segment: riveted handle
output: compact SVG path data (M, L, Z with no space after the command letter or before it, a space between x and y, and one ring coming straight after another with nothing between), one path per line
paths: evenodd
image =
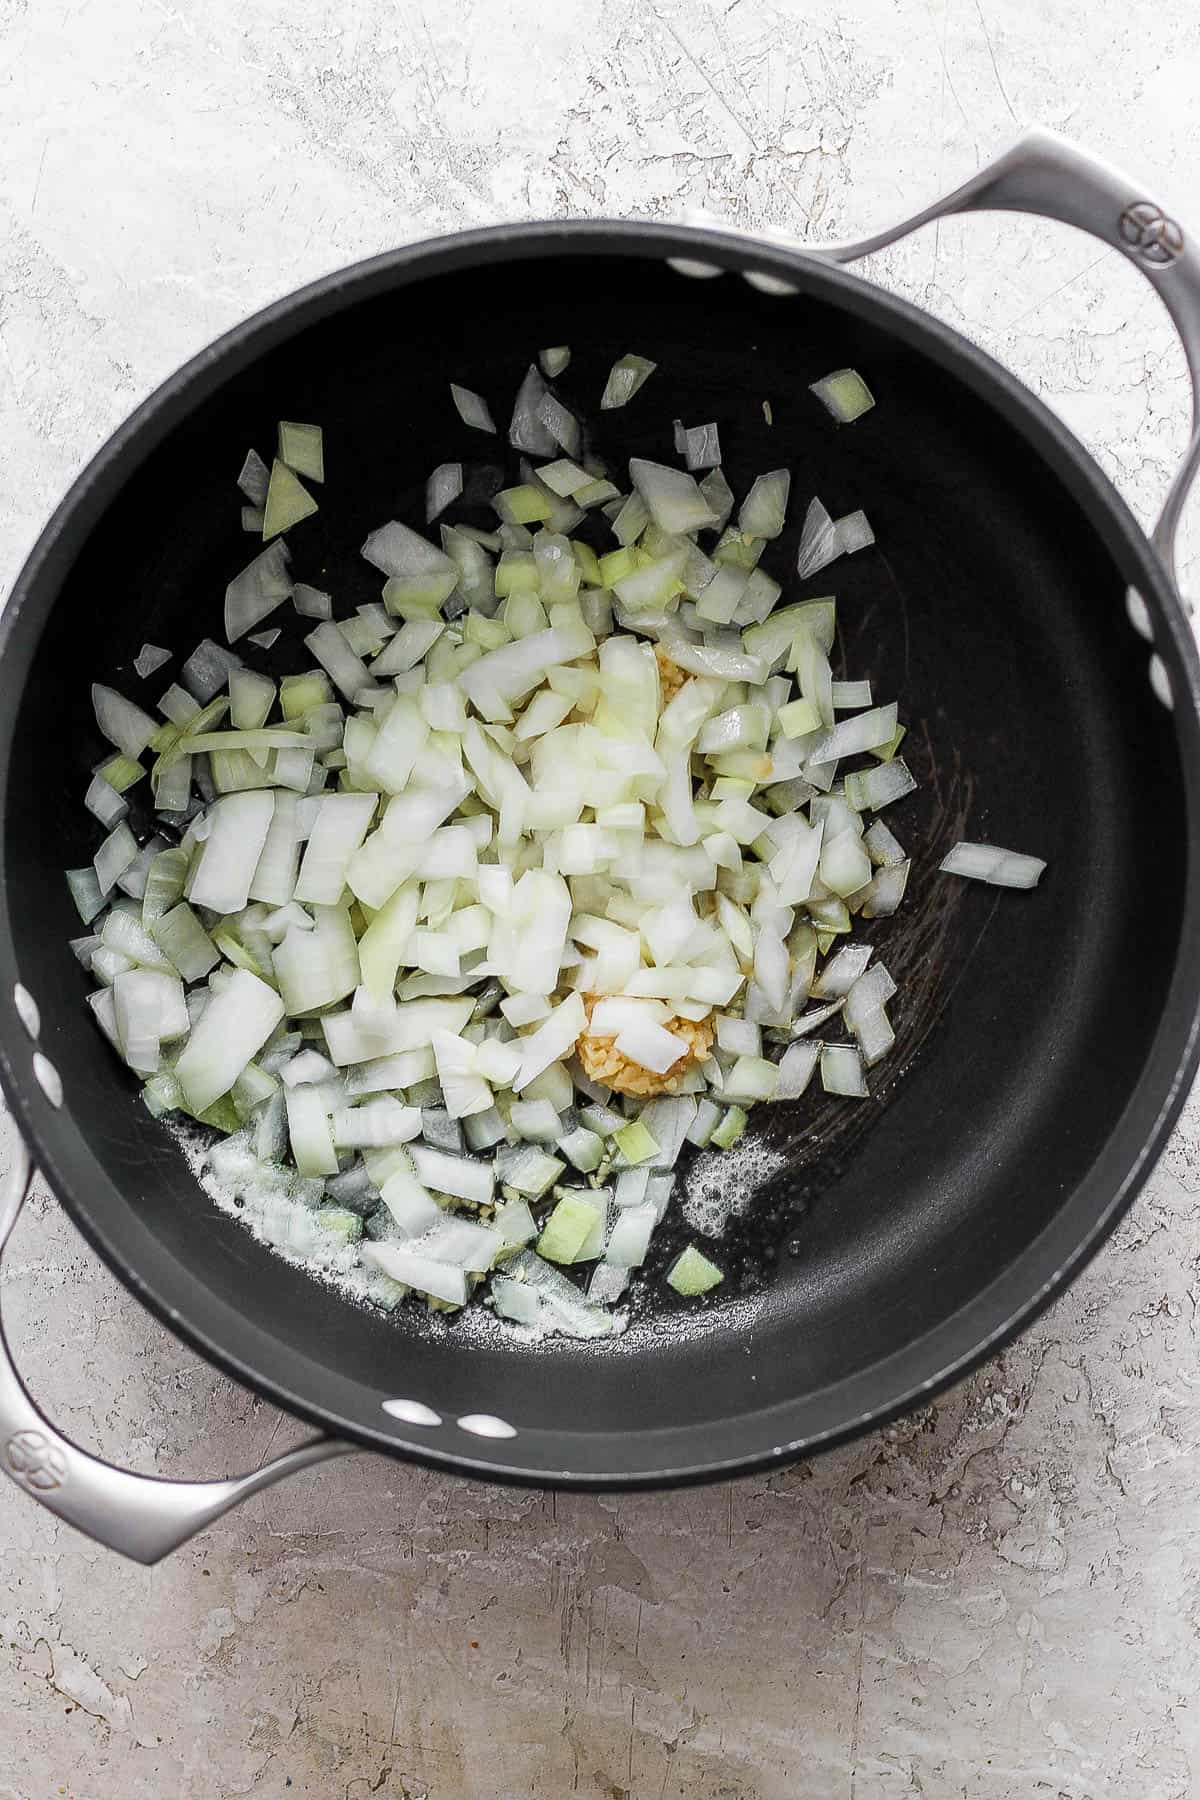
M253 1472L237 1478L213 1481L175 1481L123 1471L85 1452L58 1431L35 1406L18 1375L0 1320L0 1469L42 1505L105 1546L143 1564L155 1563L247 1497L306 1467L357 1448L326 1436L314 1437ZM18 1137L13 1159L0 1191L0 1257L29 1191L33 1171L27 1150Z
M1192 387L1192 428L1187 450L1169 490L1151 538L1177 588L1176 539L1183 506L1200 469L1200 256L1195 243L1145 189L1111 166L1049 130L1037 128L1026 133L1015 146L955 190L904 221L862 239L826 245L804 245L806 252L842 265L893 244L925 224L953 214L1000 209L1031 214L1079 227L1132 262L1159 293L1174 323L1186 357Z

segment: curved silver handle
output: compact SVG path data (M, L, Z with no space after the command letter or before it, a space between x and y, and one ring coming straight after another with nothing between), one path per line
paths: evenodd
M928 222L953 214L984 210L1008 210L1035 214L1083 229L1133 263L1157 290L1175 325L1185 353L1192 386L1192 430L1185 456L1170 488L1151 538L1178 590L1174 547L1183 505L1200 469L1200 255L1175 219L1120 172L1051 131L1036 128L1026 133L1015 146L951 193L893 227L852 242L804 246L805 251L842 265L889 246Z
M34 1404L18 1376L0 1320L0 1468L42 1505L107 1547L144 1564L155 1563L238 1503L286 1476L325 1459L355 1450L357 1446L323 1436L312 1438L247 1476L217 1481L174 1481L120 1470L85 1452L56 1430ZM30 1187L32 1168L28 1152L18 1136L11 1167L0 1190L0 1256L12 1231Z

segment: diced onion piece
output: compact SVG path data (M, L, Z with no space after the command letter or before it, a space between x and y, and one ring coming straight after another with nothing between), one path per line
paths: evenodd
M790 1045L779 1063L779 1078L775 1096L776 1101L796 1100L805 1092L820 1060L822 1046L818 1040L801 1040Z
M649 1021L632 1022L621 1031L615 1041L614 1047L617 1054L656 1074L664 1075L688 1052L688 1042L659 1025Z
M128 815L129 804L102 775L97 774L93 778L85 794L85 806L107 829L113 827Z
M304 854L293 896L301 903L335 904L341 896L350 859L362 842L375 810L376 796L372 793L339 793L323 797Z
M338 1173L338 1160L333 1140L330 1121L321 1092L317 1087L299 1086L286 1089L285 1100L289 1137L294 1161L299 1172L307 1176L324 1176Z
M226 587L224 617L226 640L231 644L253 629L293 593L293 584L288 565L288 553L285 543L275 542L257 556ZM211 698L228 673L228 665L222 675L205 677L203 689L189 678L189 669L195 669L195 656L183 668L183 678L201 699Z
M289 1014L296 1015L327 1008L353 991L360 981L357 947L349 914L345 907L320 905L313 907L313 927L308 932L292 927L273 953L274 974ZM323 1020L328 1036L329 1020Z
M697 427L687 428L683 431L682 451L689 471L718 468L722 460L717 423L711 422Z
M871 706L872 694L870 680L832 682L832 700L835 711Z
M835 560L842 552L836 525L831 516L818 498L814 497L809 504L802 529L797 559L797 573L802 578L815 574Z
M893 761L846 777L846 798L857 811L878 810L916 790L917 782L902 759L897 758Z
M843 999L865 971L872 955L872 945L847 945L838 951L826 964L811 988L814 997L829 999Z
M851 367L833 372L810 385L810 389L839 423L852 423L875 404L874 398L860 374Z
M822 1084L827 1093L839 1096L864 1098L869 1095L858 1050L852 1046L832 1045L826 1044L821 1047L820 1065Z
M117 824L100 846L93 860L95 875L101 893L107 895L116 885L119 879L136 860L138 853L138 845L128 825L123 822Z
M239 912L248 904L250 889L275 811L275 798L268 790L229 794L214 803L208 815L210 829L191 879L187 897L194 904L224 915Z
M416 1143L410 1153L417 1175L427 1188L481 1205L490 1204L494 1189L494 1170L490 1163L451 1155Z
M656 363L633 353L627 353L614 363L609 373L600 403L601 410L610 410L622 407L634 396L657 367Z
M261 1048L284 1015L284 1005L277 993L259 978L243 968L234 970L219 991L213 993L174 1068L189 1110L196 1114L204 1111L231 1088L236 1079Z
M469 389L452 382L450 388L455 407L464 423L472 428L491 433L496 433L496 427L489 408L485 400L478 394Z
M133 665L137 674L144 679L171 659L171 652L159 646L144 643Z
M272 465L269 487L263 514L262 534L264 541L277 537L317 511L319 506L290 467L277 458Z
M853 1027L862 1057L868 1067L874 1066L891 1050L895 1042L895 1035L883 1007L880 1006L860 1016Z
M347 700L353 702L375 691L375 682L363 661L351 651L342 634L334 623L327 621L318 625L304 640L306 646L330 676L335 685Z
M370 533L362 547L362 557L389 578L384 600L391 612L399 611L402 603L410 603L431 616L449 596L458 580L458 569L452 560L420 534L394 519Z
M265 503L269 482L269 469L257 451L250 449L246 454L241 471L237 479L237 486L254 508L261 508Z
M863 511L857 511L839 518L835 528L839 553L852 554L875 543L875 535Z
M542 420L540 409L547 392L543 378L536 365L530 365L516 396L508 434L510 443L514 448L525 451L532 455L552 457L558 454L559 444L554 434Z
M757 477L739 512L739 527L747 537L772 539L781 534L785 523L791 476L787 469L778 469Z
M941 871L999 886L1027 890L1036 886L1047 862L1036 857L1003 849L992 845L961 840L945 856L939 866Z
M666 1275L667 1283L684 1297L697 1297L717 1286L724 1278L723 1272L693 1245L688 1245L672 1264Z
M410 1155L405 1153L380 1189L382 1201L396 1226L409 1238L419 1238L439 1224L442 1216L440 1208L415 1173Z
M687 533L714 524L714 516L702 491L692 476L683 471L640 458L632 458L629 465L630 476L656 525L664 532L671 534Z
M466 1271L448 1265L405 1245L384 1241L362 1245L363 1260L373 1264L392 1279L421 1293L455 1306L465 1305L468 1292L468 1280Z
M722 1091L725 1098L743 1106L774 1099L780 1080L780 1067L763 1057L740 1056L726 1075Z
M537 408L537 418L568 456L577 459L582 451L582 431L578 420L573 413L552 394L545 391Z
M538 1240L537 1254L545 1259L562 1264L569 1264L589 1258L602 1204L594 1194L580 1190L563 1195L547 1219ZM599 1247L593 1254L599 1255Z
M542 1023L521 1041L522 1061L520 1071L513 1083L514 1090L520 1092L553 1063L564 1059L573 1049L586 1024L586 1016L582 997L574 992L554 1008Z
M319 482L324 482L323 433L320 426L292 421L280 421L278 425L278 459L300 476Z
M111 688L98 683L92 685L91 694L97 724L102 734L129 758L137 758L150 742L159 729L158 723L149 715Z
M425 515L427 524L436 519L463 491L463 468L460 462L440 464L433 470L427 481Z
M700 483L700 490L713 516L713 528L719 530L726 525L734 504L734 495L719 467L710 471Z
M652 1203L623 1209L617 1217L605 1251L606 1261L622 1269L638 1268L644 1263L654 1229L658 1221L656 1208Z
M911 864L906 860L898 865L884 867L877 870L862 908L863 918L888 917L894 915L903 900Z

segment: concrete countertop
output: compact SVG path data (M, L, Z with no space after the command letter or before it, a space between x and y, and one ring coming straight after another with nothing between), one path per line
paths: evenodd
M1200 1507L1197 1503L1200 1115L1193 1106L1135 1211L1072 1291L1020 1344L926 1411L806 1467L680 1495L598 1499L500 1491L362 1456L331 1464L253 1502L153 1572L118 1563L0 1483L0 1797L159 1800L166 1796L590 1800L1184 1800L1200 1791ZM412 237L501 218L568 213L671 215L690 205L815 236L843 236L897 216L961 179L1033 121L1056 126L1137 173L1200 226L1200 18L1178 0L1086 12L1013 0L661 0L660 4L365 3L0 0L0 429L0 582L7 591L30 541L70 480L118 422L177 364L252 309L320 272ZM944 225L877 259L871 273L952 322L1010 365L1067 418L1147 523L1183 448L1189 403L1184 365L1159 306L1132 269L1069 230L992 217ZM43 1193L21 1223L2 1276L5 1319L36 1394L69 1433L132 1467L213 1476L249 1466L296 1428L184 1350L131 1300Z

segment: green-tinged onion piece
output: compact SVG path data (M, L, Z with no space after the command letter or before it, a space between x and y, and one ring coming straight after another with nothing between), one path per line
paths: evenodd
M320 426L289 421L279 421L277 458L297 475L318 482L324 482L323 434Z
M262 526L262 535L264 542L277 537L317 511L318 505L289 466L277 458L272 467Z
M655 362L633 353L628 353L616 361L610 370L600 404L602 411L623 407L640 389L657 367Z
M688 1245L674 1261L667 1273L667 1283L684 1297L697 1297L717 1286L724 1278L724 1273L693 1245Z
M839 423L852 423L875 404L874 398L861 375L851 367L833 372L810 385L810 389Z

